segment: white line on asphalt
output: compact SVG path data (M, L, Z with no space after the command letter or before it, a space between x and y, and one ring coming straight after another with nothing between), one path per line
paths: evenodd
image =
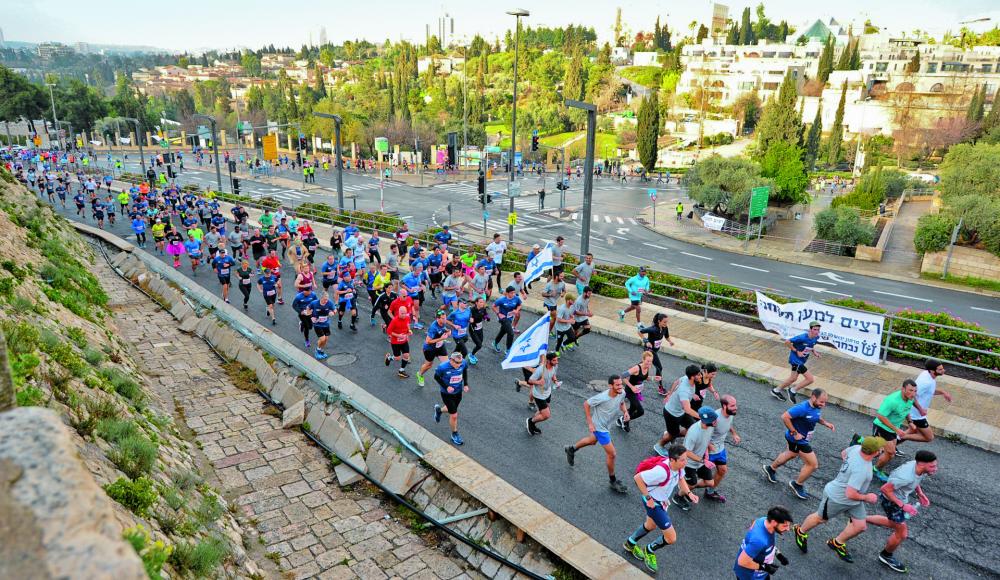
M628 241L628 238L612 234L608 234L608 237L614 238L625 241Z
M663 250L667 250L668 248L658 245L652 243L644 242L643 245Z
M628 256L637 260L645 262L649 262L649 260L647 257L643 257L637 256L631 254L627 254Z
M598 222L599 220L599 216L597 215L593 215L593 218L592 218L594 222Z
M572 213L571 216L571 220L576 220L578 216L578 213Z
M610 216L605 215L604 218L605 222L610 224L612 221Z
M915 300L930 303L934 301L930 299L926 299L904 295L886 292L878 291L873 290L872 292L879 294L892 296L902 298Z
M675 269L684 271L696 274L696 275L705 276L709 276L709 274L684 268L679 267L675 267Z
M700 258L699 259L710 261L714 259L713 258L681 251L683 252L679 252L690 257Z
M621 217L616 217L616 219L620 225L624 225L625 222L624 221Z
M730 263L731 267L732 266L748 269L765 273L769 273L769 270L753 267L735 263Z
M820 280L802 277L794 275L789 275L790 278L816 283L827 285L831 285L836 286L836 283L825 280Z
M636 220L632 218L628 218L628 221L633 225L638 225L638 223Z
M993 313L998 314L1000 314L1000 311L991 309L977 307L971 306L973 307L969 307L974 310Z

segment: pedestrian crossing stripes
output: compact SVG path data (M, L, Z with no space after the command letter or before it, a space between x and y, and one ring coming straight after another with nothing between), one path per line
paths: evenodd
M638 221L633 218L615 216L592 214L592 221L596 223L602 223L624 225L628 224L633 225L638 225ZM571 214L571 220L578 221L582 219L582 213L576 212Z

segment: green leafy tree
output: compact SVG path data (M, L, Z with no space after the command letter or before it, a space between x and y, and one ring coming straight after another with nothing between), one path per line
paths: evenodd
M834 51L834 38L831 33L824 44L824 47L821 53L818 65L817 78L822 83L826 83L833 69Z
M563 89L565 98L575 100L580 100L583 98L585 82L583 78L584 72L584 66L582 57L580 51L575 51L571 59L566 65Z
M995 133L997 128L1000 127L1000 103L997 102L997 98L995 96L993 104L990 109L988 114L985 115L981 127L981 131L984 136ZM996 134L1000 137L1000 132Z
M748 207L751 188L759 186L770 185L770 181L760 175L760 166L748 159L741 157L731 157L725 158L715 154L696 163L685 175L684 183L691 198L708 208L714 213L727 216L737 216L746 211Z
M318 65L314 69L314 73L315 83L314 90L316 94L317 98L322 98L327 96L327 92L323 75L323 72Z
M910 74L915 74L919 72L921 63L920 59L920 55L919 51L916 51L911 59L907 64L904 70L905 73Z
M848 207L829 207L816 214L813 225L818 239L837 242L849 247L860 245L868 245L873 241L875 234L875 227L861 220L859 213L856 209Z
M748 133L754 131L760 118L762 111L762 104L757 90L755 87L751 92L744 93L737 98L733 105L733 116L740 121L740 129L742 133Z
M965 143L951 147L942 162L940 170L941 183L939 189L945 201L965 195L983 195L996 198L1000 196L1000 145L985 144L981 143L973 145Z
M255 53L248 51L242 54L240 58L241 66L243 67L245 74L251 77L260 77L262 72L260 59Z
M826 145L827 165L832 166L836 165L840 158L841 151L843 144L843 122L846 99L847 81L842 84L842 89L833 125Z
M74 131L78 132L92 129L97 121L107 115L109 111L108 103L96 90L77 79L73 79L61 84L55 89L57 111L60 121L64 120L72 124Z
M753 28L751 22L751 12L749 7L745 7L742 13L740 27L740 35L739 44L744 45L753 45L755 40Z
M655 92L649 96L645 97L640 104L638 113L636 134L639 159L646 171L651 172L655 167L658 154L658 147L657 142L659 137L660 125L656 94Z
M808 184L808 178L804 164L802 160L803 152L800 147L786 142L777 142L770 147L761 162L761 175L773 182L775 194L770 201L793 203L806 203L810 200L806 191Z
M40 86L30 82L23 76L4 66L0 65L0 120L15 121L22 118L31 120L41 118L46 108L47 96Z
M707 27L703 24L701 24L698 29L696 37L696 43L699 44L706 38L708 37L709 31Z
M788 71L783 81L776 98L772 98L764 108L757 130L757 141L755 153L756 160L762 159L772 145L779 143L798 144L801 130L801 120L796 106L797 98L797 90L795 80Z
M818 157L821 141L822 131L822 102L820 102L813 122L810 126L805 142L805 146L804 163L807 171L814 171L816 160Z
M850 70L850 61L852 52L857 41L850 33L846 46L845 47L837 61L835 68L835 70Z

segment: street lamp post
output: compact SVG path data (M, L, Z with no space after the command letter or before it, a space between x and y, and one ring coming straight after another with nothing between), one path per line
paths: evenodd
M217 144L216 133L217 123L215 118L209 115L195 114L192 118L199 118L208 120L211 126L212 134L212 141L217 179L217 187L219 192L222 193L221 180L221 171L219 165L218 142Z
M140 157L141 169L145 169L144 155L142 143L143 139L142 130L142 124L138 119L134 118L126 117L122 119L133 123L136 129L136 133L137 141L139 149Z
M517 126L517 91L519 44L520 18L530 16L529 11L522 9L515 9L506 13L515 17L516 26L515 31L515 51L513 67L513 91L511 144L510 148L508 190L508 199L509 203L508 216L514 215L514 200L512 195L515 172L515 161ZM508 237L509 242L514 242L514 222L508 217L509 226Z
M60 149L64 149L63 142L60 136L59 137L58 120L56 114L56 110L54 102L54 97L53 88L55 85L55 83L45 83L49 88L50 96L50 100L52 109L53 119L53 127L56 134L56 137L59 142Z
M461 167L467 154L468 141L467 128L468 113L467 102L467 87L468 65L468 52L469 48L467 45L463 47L463 143L462 154L460 155L459 166L461 176Z
M590 231L592 208L593 171L595 152L596 128L596 113L597 109L594 104L566 99L565 106L586 110L587 115L586 152L584 171L584 178L582 230L580 255L581 259L589 252Z
M335 135L335 142L334 146L337 169L337 185L338 207L341 212L344 212L343 180L341 132L342 117L338 115L313 111L313 115L317 117L331 119L334 121Z

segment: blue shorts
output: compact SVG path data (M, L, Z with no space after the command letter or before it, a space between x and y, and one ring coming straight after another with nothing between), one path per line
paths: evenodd
M720 453L714 453L709 455L709 460L713 463L720 465L727 465L727 450L723 449Z
M670 518L666 509L661 502L656 501L653 508L649 508L643 500L643 506L645 509L647 516L651 518L660 530L668 530L672 525Z
M443 294L442 299L442 303L444 307L448 307L451 303L457 302L457 296L444 296Z
M611 438L609 432L601 431L595 431L591 433L596 437L598 444L602 445L606 445L611 443Z

